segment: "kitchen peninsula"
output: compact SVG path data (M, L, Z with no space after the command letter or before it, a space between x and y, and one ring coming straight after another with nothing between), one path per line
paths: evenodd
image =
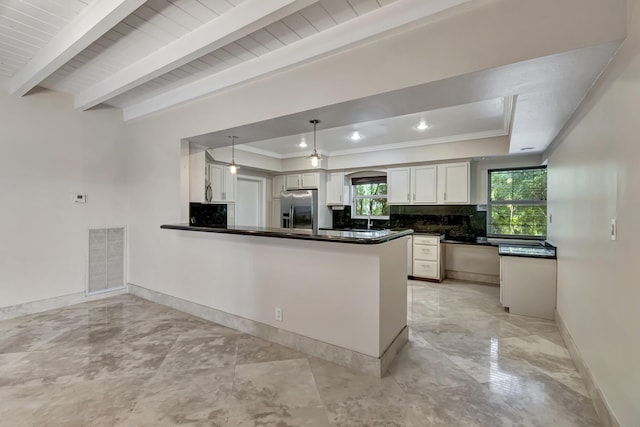
M211 283L189 283L188 286L209 287L215 282L215 288L225 296L194 290L193 294L206 295L206 299L191 299L199 308L190 309L178 301L169 304L220 323L340 364L351 368L381 376L407 339L406 239L401 238L412 234L412 230L341 231L321 230L315 234L308 230L248 227L212 228L177 224L161 226L178 239L189 239L201 257L195 265L209 273Z

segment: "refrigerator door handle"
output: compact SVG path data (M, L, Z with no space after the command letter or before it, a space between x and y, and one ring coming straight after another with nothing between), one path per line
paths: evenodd
M293 204L293 202L290 208L290 216L291 220L290 224L291 224L290 228L293 229L295 228L295 208Z

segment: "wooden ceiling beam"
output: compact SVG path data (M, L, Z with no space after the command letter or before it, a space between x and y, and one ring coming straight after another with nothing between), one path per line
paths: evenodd
M123 108L123 117L127 120L138 118L188 102L239 84L326 56L397 29L401 29L409 24L447 9L471 1L469 0L435 0L427 2L423 0L402 0L343 23L258 57L200 79L172 89L158 95Z
M247 0L193 31L158 50L153 52L76 95L74 104L76 109L85 110L99 104L209 53L296 12L318 1L319 0Z
M96 40L143 4L146 0L101 0L95 2L60 31L46 46L36 53L30 61L15 73L10 81L9 90L12 95L23 96Z

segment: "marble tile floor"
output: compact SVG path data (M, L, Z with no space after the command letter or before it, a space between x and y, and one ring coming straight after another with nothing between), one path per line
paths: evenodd
M408 296L410 340L381 380L129 295L124 295L0 322L0 426L466 426L596 426L600 424L590 399L553 322L506 314L498 303L498 288L450 281L439 284L410 281Z

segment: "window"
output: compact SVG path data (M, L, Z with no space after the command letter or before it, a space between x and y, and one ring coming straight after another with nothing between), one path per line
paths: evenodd
M375 177L352 178L353 191L354 197L352 212L352 218L364 218L389 219L389 208L387 202L387 187L386 176L377 176Z
M546 238L547 200L547 173L546 166L538 167L511 169L499 169L489 170L489 176L487 216L487 235L493 237L511 237Z

